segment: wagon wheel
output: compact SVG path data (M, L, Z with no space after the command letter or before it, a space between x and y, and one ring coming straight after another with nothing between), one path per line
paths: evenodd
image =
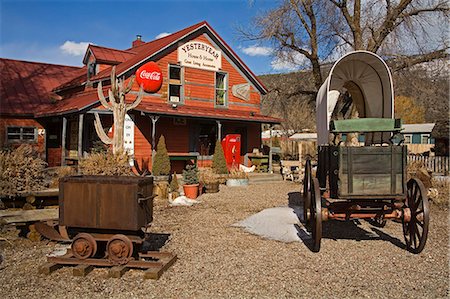
M422 182L415 178L411 178L407 184L407 192L406 207L410 209L411 215L410 221L406 221L403 218L403 231L405 238L406 246L409 251L416 254L420 253L424 249L427 239L429 223L429 204L425 188Z
M320 248L321 241L322 235L322 220L321 201L321 197L319 183L318 179L314 178L312 181L311 190L311 200L309 210L310 219L309 220L310 229L312 237L313 242L313 246L312 250L315 252L319 252Z
M97 251L97 243L93 236L87 233L80 233L75 236L75 237L71 245L72 253L76 258L81 259L86 259L95 255Z
M130 259L132 255L133 251L133 245L131 240L126 236L122 234L117 234L112 237L108 241L106 249L108 254L108 258L113 262L117 264L126 264Z
M310 217L308 213L311 205L311 194L312 178L311 163L310 159L307 159L305 165L305 169L303 183L303 220L305 224L305 226L308 230L309 225L309 221Z

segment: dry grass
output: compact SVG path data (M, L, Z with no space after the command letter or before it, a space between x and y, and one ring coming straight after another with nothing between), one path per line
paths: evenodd
M122 153L114 154L109 150L108 152L92 153L85 158L80 161L79 166L80 170L83 175L133 175L129 162L129 158L126 153Z
M435 204L441 208L447 209L449 208L450 192L450 181L448 180L441 180L433 179L432 182L433 188L437 189L437 194L432 194L434 195L430 198L433 204Z

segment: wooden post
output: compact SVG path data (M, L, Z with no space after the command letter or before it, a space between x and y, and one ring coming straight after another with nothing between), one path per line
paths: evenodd
M222 132L222 125L220 121L216 121L218 127L217 138L218 141L221 141L222 137L221 130Z
M82 158L83 152L83 146L82 148L83 140L83 128L84 118L84 114L79 114L79 118L78 135L78 158L79 160Z
M157 116L151 115L150 118L152 122L152 166L153 168L154 157L156 153L156 142L155 138L156 132L156 122L158 121L159 117L160 116Z
M61 142L61 166L65 166L66 164L66 153L65 155L66 147L66 141L67 123L67 118L65 117L63 117L62 131Z
M298 148L299 162L301 163L299 163L301 166L302 158L302 143L301 141L297 141L298 143Z
M270 128L269 145L270 149L269 150L269 170L268 168L269 173L273 173L272 160L272 144L273 146L272 137L272 131L273 127L271 124Z

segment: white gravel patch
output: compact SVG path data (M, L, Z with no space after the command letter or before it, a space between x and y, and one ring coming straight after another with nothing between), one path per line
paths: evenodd
M302 207L297 207L293 208L285 206L286 207L278 207L266 209L243 220L233 225L235 226L244 228L247 232L258 235L264 238L275 240L287 243L301 241L299 234L299 229L303 227L299 219L299 215L303 214Z

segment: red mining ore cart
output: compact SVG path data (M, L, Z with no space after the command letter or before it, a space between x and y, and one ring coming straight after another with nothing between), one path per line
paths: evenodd
M377 226L383 227L387 219L402 221L407 250L417 254L423 250L427 240L429 221L429 206L426 189L420 180L413 178L406 182L407 152L406 146L402 145L403 139L401 135L401 121L393 118L394 100L391 74L385 62L378 55L365 51L355 51L344 56L334 64L327 79L320 89L317 98L318 161L316 177L313 177L311 162L306 163L303 191L304 201L304 220L307 230L312 233L312 251L319 251L322 234L322 221L335 220L367 219Z
M46 237L56 240L72 240L70 252L62 257L48 257L49 262L61 265L65 264L91 266L122 266L122 268L138 268L149 269L146 273L147 278L156 278L175 261L176 257L170 253L152 252L142 252L142 248L147 236L148 229L153 219L153 177L104 176L72 176L61 179L59 195L59 232L43 223L39 224L37 228Z

